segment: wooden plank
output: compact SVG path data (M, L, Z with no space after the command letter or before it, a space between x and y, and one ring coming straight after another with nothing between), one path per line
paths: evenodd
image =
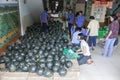
M6 40L6 36L4 36L0 39L0 43L4 42Z
M68 71L66 76L61 77L61 75L60 77L58 73L55 73L54 75L54 79L52 80L80 80L80 76L79 78L80 74L80 71Z

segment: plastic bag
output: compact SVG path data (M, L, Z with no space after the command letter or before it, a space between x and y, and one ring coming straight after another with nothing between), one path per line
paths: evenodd
M63 53L66 57L68 59L76 59L80 57L80 56L71 49L65 48L63 51Z

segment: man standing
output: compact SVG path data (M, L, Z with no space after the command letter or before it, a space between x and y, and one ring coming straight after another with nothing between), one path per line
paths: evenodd
M83 26L85 19L84 15L83 17L83 12L81 10L76 18L76 22L77 26L81 31L81 27Z
M68 14L68 19L69 19L68 24L69 34L71 40L71 27L73 26L74 20L74 15L71 9Z
M41 29L45 32L46 32L48 28L48 21L49 15L47 13L47 9L43 9L45 10L41 13L41 24L43 28Z
M94 16L90 16L90 21L87 27L88 27L88 32L90 32L89 35L89 39L88 43L91 49L94 50L94 48L96 45L96 41L98 34L99 26L99 22L96 20L95 20Z

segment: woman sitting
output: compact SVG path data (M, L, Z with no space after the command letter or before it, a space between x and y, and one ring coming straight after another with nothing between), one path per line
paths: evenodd
M84 39L84 37L82 33L79 33L78 35L78 39L80 42L80 47L82 48L76 51L80 56L81 57L77 59L78 61L78 63L79 65L86 64L86 63L89 64L93 63L93 61L91 57L91 55L88 44L87 43Z

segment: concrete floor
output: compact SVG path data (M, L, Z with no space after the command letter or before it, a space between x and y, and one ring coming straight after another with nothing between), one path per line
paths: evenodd
M95 51L91 51L92 57L94 61L94 63L90 65L84 64L86 65L81 65L80 68L80 79L83 80L120 80L120 41L119 42L118 46L114 48L113 55L110 57L104 57L102 56L103 48L98 45L97 46L95 49ZM120 36L119 39L120 40Z

